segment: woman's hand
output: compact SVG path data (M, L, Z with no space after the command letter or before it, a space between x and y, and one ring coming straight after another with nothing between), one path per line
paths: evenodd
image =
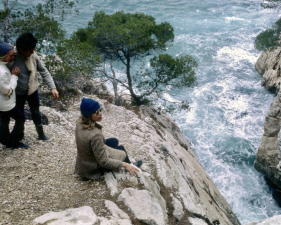
M137 176L139 172L139 169L136 167L130 164L123 162L123 167L133 176Z
M12 74L17 76L21 73L20 72L19 66L18 68L17 66L12 69Z
M59 98L59 91L58 93L57 89L52 89L51 92L55 101L56 100Z

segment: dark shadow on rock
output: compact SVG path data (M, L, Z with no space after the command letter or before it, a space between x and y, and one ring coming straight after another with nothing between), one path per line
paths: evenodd
M279 189L276 185L272 183L268 177L264 176L265 181L269 188L269 192L271 193L273 198L279 206L280 208L281 206L281 189Z

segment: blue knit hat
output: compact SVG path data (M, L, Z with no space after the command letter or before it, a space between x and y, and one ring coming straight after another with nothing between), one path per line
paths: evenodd
M88 118L97 111L100 107L99 103L96 101L92 99L88 98L83 98L80 106L80 110L83 117L87 119Z
M8 53L13 49L13 46L5 42L0 42L0 57L2 57L6 55Z

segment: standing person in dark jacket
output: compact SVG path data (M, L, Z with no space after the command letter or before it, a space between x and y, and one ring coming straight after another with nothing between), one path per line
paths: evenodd
M16 102L15 89L17 85L18 77L20 73L20 69L17 67L13 67L11 73L7 66L7 64L12 62L14 59L14 48L9 44L5 42L0 42L0 115L1 119L0 128L0 143L14 149L17 148L28 148L29 146L24 144L20 142L20 138L19 137L22 130L24 126L25 117L21 110L16 106ZM15 121L15 125L10 135L9 126L10 118L13 118Z
M30 33L25 33L20 35L16 41L16 45L18 54L15 58L14 62L14 66L19 67L21 71L20 73L16 90L16 104L24 113L24 106L26 101L28 102L31 112L33 121L36 127L37 132L40 140L49 140L50 138L45 135L43 131L42 121L41 114L39 110L39 99L38 88L39 84L38 79L37 72L39 72L41 76L48 86L49 87L54 98L56 100L58 99L59 95L52 77L49 72L45 67L37 55L34 51L37 43L37 39ZM23 138L23 130L21 135Z
M113 170L116 169L125 168L132 176L137 176L140 171L137 167L139 167L142 165L142 161L140 160L132 164L128 157L127 153L124 147L121 145L118 146L118 140L115 138L105 139L102 133L102 127L99 123L102 119L102 114L99 103L93 99L87 98L83 98L80 106L80 110L82 115L77 121L76 126L75 135L77 147L77 156L76 160L75 173L79 175L84 179L95 179L100 178L103 174L105 169Z

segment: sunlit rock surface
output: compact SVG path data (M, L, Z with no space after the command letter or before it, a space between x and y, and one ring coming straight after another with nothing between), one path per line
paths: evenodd
M182 223L201 224L240 224L228 204L215 186L198 161L188 142L174 121L168 116L164 114L160 114L154 109L146 107L127 109L110 104L105 100L99 99L95 96L83 96L86 97L91 97L99 101L103 108L103 120L102 122L104 134L106 138L115 137L125 146L131 159L134 160L142 159L144 163L142 167L142 173L137 177L132 177L124 170L110 172L105 174L102 189L107 193L105 205L113 205L115 212L107 208L107 216L98 216L94 224L102 222L104 224L119 224L120 220L127 224L135 224L139 221L146 224L171 224L176 221L181 221ZM49 121L74 130L75 120L79 115L79 110L80 98L78 101L73 103L68 112L63 113L57 112L52 109L46 107L42 107L42 112L49 117ZM73 156L75 159L75 144L73 147ZM74 176L71 178L76 181L79 179ZM74 132L71 139L74 143Z
M278 93L280 89L281 76L280 72L281 60L281 47L279 47L273 50L268 50L262 53L258 59L258 60L255 65L255 67L257 71L261 76L262 74L261 85L263 86L268 90L270 90L276 93Z

